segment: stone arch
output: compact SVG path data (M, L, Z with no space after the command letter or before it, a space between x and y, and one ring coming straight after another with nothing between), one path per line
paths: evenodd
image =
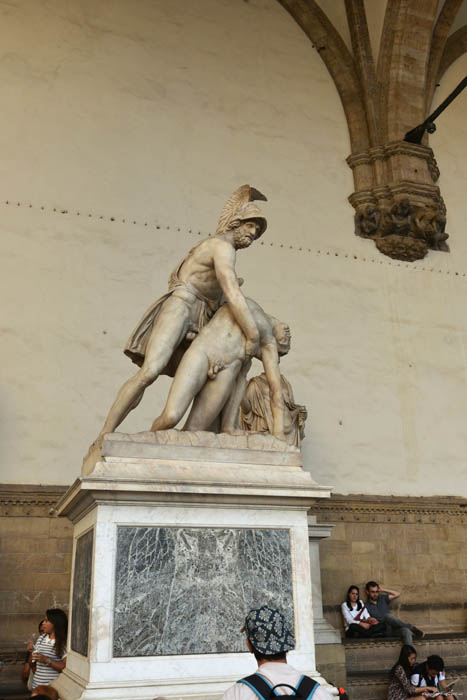
M448 39L448 35L455 17L464 0L446 0L438 17L433 34L427 74L425 115L426 117L433 99L434 92L439 78L439 72L442 59Z
M447 40L440 62L437 77L438 82L444 74L452 64L456 60L465 53L467 53L467 25L464 25L450 36Z
M347 121L351 144L352 152L357 152L369 148L369 138L365 111L354 59L337 30L314 0L279 0L280 4L288 11L311 41L323 60L335 84L342 102Z

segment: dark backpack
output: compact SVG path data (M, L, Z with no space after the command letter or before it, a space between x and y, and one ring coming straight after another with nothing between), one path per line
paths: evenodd
M275 691L276 688L283 687L288 687L294 691L293 697L302 700L311 700L314 693L319 686L317 682L307 676L302 675L296 687L291 686L285 683L282 683L272 686L264 677L256 673L236 682L243 683L252 689L260 700L270 700L279 696Z
M417 687L421 687L424 679L426 686L434 686L438 681L439 673L438 671L435 679L431 678L428 674L426 667L426 662L421 663L417 664L412 668L410 673L411 677L416 674L418 674L418 682Z

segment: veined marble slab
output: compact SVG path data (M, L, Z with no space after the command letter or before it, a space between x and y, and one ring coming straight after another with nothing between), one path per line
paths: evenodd
M281 610L293 631L293 601L290 532L285 529L167 527L126 527L118 527L113 649L115 657L203 654L246 651L244 632L240 633L247 610L266 603Z
M90 607L92 572L92 562L94 533L91 529L76 540L73 583L72 606L71 649L85 656L88 654L88 646L90 619Z

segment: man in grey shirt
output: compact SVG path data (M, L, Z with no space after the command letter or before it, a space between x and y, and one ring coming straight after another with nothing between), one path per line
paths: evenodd
M424 632L413 625L402 621L390 613L389 603L393 600L400 597L400 592L384 588L374 581L368 581L365 587L367 595L366 607L371 617L376 619L379 622L384 622L386 626L386 636L400 636L407 645L413 646L413 636L420 638L424 637Z

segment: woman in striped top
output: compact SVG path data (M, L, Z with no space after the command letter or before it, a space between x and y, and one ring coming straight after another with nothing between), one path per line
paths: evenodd
M47 611L44 626L44 632L36 642L32 656L34 676L32 686L33 689L40 685L49 685L60 673L66 666L66 645L68 621L65 612L59 609L49 609Z

